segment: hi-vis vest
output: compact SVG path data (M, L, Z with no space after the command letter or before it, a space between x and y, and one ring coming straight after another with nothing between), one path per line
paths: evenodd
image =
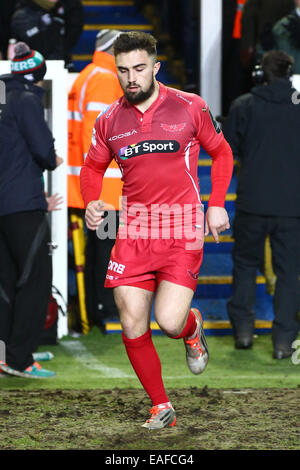
M237 0L237 7L235 19L234 23L233 34L233 38L236 39L240 39L241 37L241 26L242 28L241 22L243 10L245 4L247 0Z
M84 204L80 192L80 171L90 146L91 142L93 127L97 116L122 95L124 95L118 80L114 57L106 52L95 51L93 57L93 61L79 74L72 87L68 99L68 207L77 208L84 208ZM122 192L121 173L115 161L112 161L104 176L102 190L99 198L106 202L108 207L111 205L117 210L119 210L119 198Z

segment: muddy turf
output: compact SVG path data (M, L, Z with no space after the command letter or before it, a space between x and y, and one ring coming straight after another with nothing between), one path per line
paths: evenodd
M26 390L2 390L0 406L0 435L1 449L45 449L142 450L243 450L282 450L300 449L299 405L300 387L293 389L238 389L226 390L190 387L183 389L170 389L169 393L177 414L177 425L173 427L153 432L141 427L148 415L149 399L142 390L131 389L93 390Z

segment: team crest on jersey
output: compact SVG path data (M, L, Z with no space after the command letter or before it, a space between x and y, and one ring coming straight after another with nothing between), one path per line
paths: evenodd
M186 127L186 123L172 124L171 125L162 123L160 125L162 129L168 132L180 132Z
M177 141L173 140L151 140L147 141L144 141L124 147L121 148L118 153L119 159L126 160L133 157L154 153L175 153L180 149L180 145Z

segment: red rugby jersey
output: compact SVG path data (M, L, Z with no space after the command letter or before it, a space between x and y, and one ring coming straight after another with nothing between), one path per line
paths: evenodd
M113 157L118 164L122 174L123 186L123 194L127 199L127 206L140 205L150 211L151 205L180 205L191 204L195 206L201 204L197 171L198 158L201 145L212 157L212 189L209 205L224 207L226 193L232 176L233 162L232 152L216 122L215 122L205 101L197 95L169 88L159 82L160 90L158 98L144 113L126 100L124 96L114 103L96 119L91 145L81 173L81 190L85 205L99 198L103 175Z

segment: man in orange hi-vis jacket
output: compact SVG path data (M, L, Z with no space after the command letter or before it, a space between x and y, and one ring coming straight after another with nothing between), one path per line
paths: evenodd
M231 103L235 98L248 91L249 85L248 75L243 69L240 58L240 47L241 39L242 17L246 0L223 0L223 19L222 42L223 55L222 60L222 78L223 82L222 99L222 112L225 117L228 113Z
M92 62L83 69L74 82L68 97L68 208L84 208L80 190L79 174L91 142L93 127L97 116L107 108L113 102L123 95L117 75L114 57L111 50L113 42L119 35L121 31L104 29L98 33L96 40ZM86 307L88 318L103 328L103 318L104 314L112 316L117 311L111 292L103 287L110 253L114 240L99 240L93 232L89 230L87 238L85 272ZM119 201L122 191L121 173L116 163L112 163L105 173L104 184L101 193L101 199L105 201L108 209L119 210Z
M244 6L246 2L246 0L237 0L236 14L235 17L233 31L233 38L236 39L241 39L241 23Z
M68 206L75 208L84 208L79 185L79 173L90 145L91 141L93 126L98 115L103 111L113 102L119 98L123 93L118 80L114 57L110 53L109 51L114 40L118 35L120 31L112 30L102 30L97 35L95 51L92 62L84 68L75 81L69 94L68 105L68 143L69 147L68 160ZM118 197L121 191L120 173L112 170L118 166L116 165L109 170L105 176L107 185L102 190L101 197L104 201L118 209Z

